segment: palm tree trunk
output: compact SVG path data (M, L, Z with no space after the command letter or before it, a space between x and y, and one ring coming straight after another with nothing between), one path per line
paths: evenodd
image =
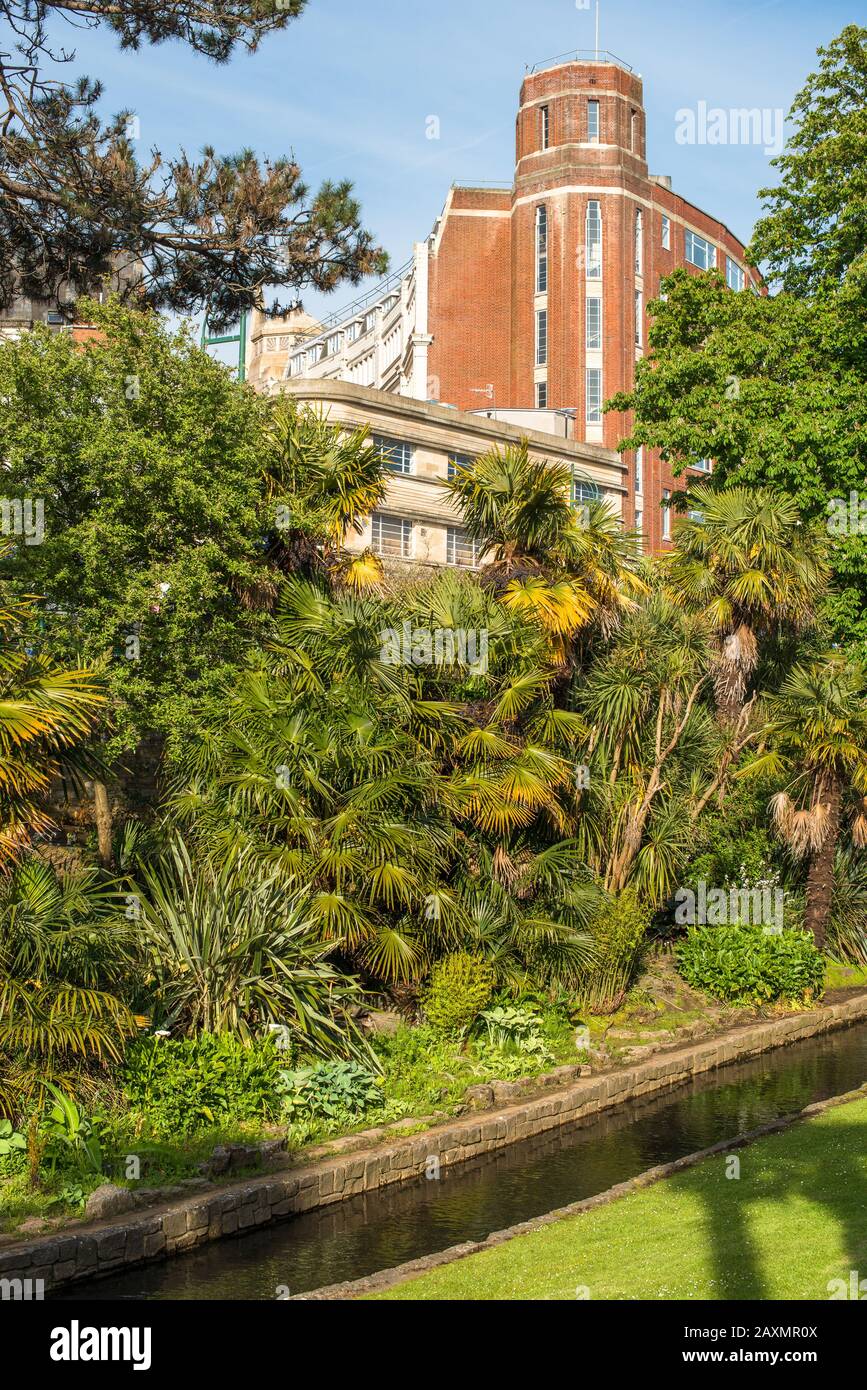
M824 953L826 942L827 928L830 917L834 885L834 861L840 830L842 791L839 779L833 778L827 794L828 815L827 831L823 843L811 856L806 893L805 927L812 932L817 948Z
M94 779L93 786L95 816L98 845L98 853L101 864L107 868L113 864L112 838L112 818L108 790L104 782Z

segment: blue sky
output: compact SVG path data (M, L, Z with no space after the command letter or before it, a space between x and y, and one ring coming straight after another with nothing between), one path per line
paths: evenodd
M524 67L571 49L592 49L594 42L594 0L586 10L575 0L338 0L310 0L302 17L264 42L257 55L242 54L220 68L176 45L121 54L107 33L80 33L75 69L104 79L106 110L133 109L140 115L142 147L196 153L208 142L225 154L247 145L263 155L295 154L309 183L349 176L361 201L366 224L399 266L429 231L453 180L510 180L514 161L514 120ZM774 176L763 150L757 147L680 145L674 141L676 110L706 101L709 106L787 108L815 61L815 50L855 19L852 6L832 0L729 0L601 0L600 42L642 74L648 118L648 156L651 172L671 174L675 190L722 220L746 240L758 213L757 189ZM327 301L307 296L309 309L331 311L358 292L346 286ZM426 120L435 114L440 121L440 139L426 138Z

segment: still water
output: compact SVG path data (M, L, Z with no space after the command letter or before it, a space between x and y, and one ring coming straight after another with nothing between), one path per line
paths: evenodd
M817 1101L856 1088L867 1080L867 1024L861 1024L711 1072L677 1087L449 1170L436 1181L425 1180L358 1197L236 1239L227 1239L176 1259L74 1289L70 1299L275 1299L279 1288L299 1294L337 1281L357 1278L495 1231L595 1194L660 1163L670 1161Z

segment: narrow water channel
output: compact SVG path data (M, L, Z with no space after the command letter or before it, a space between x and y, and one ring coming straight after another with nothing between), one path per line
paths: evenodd
M597 1193L650 1168L744 1132L812 1102L851 1090L867 1081L867 1024L861 1024L708 1073L669 1091L634 1102L444 1172L438 1181L425 1180L360 1196L246 1236L214 1243L186 1256L75 1289L67 1296L74 1299L274 1299L280 1287L297 1294L342 1280L357 1278L495 1231Z

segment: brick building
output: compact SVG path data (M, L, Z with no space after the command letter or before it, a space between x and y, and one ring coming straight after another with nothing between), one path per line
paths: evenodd
M670 177L648 173L642 79L612 54L588 60L570 55L528 71L521 88L516 125L516 165L512 183L501 186L453 186L431 236L415 246L412 260L397 278L344 319L335 314L324 331L285 359L283 378L336 378L450 405L464 412L484 409L503 420L511 412L560 412L567 435L613 450L630 429L625 416L601 413L604 400L630 387L647 342L647 302L658 296L660 279L681 265L697 273L716 265L733 290L760 288L744 261L744 247L722 223L673 192ZM642 531L648 549L663 549L671 531L664 500L682 484L654 451L623 456L627 469L624 521ZM696 460L695 478L710 470L710 461Z

